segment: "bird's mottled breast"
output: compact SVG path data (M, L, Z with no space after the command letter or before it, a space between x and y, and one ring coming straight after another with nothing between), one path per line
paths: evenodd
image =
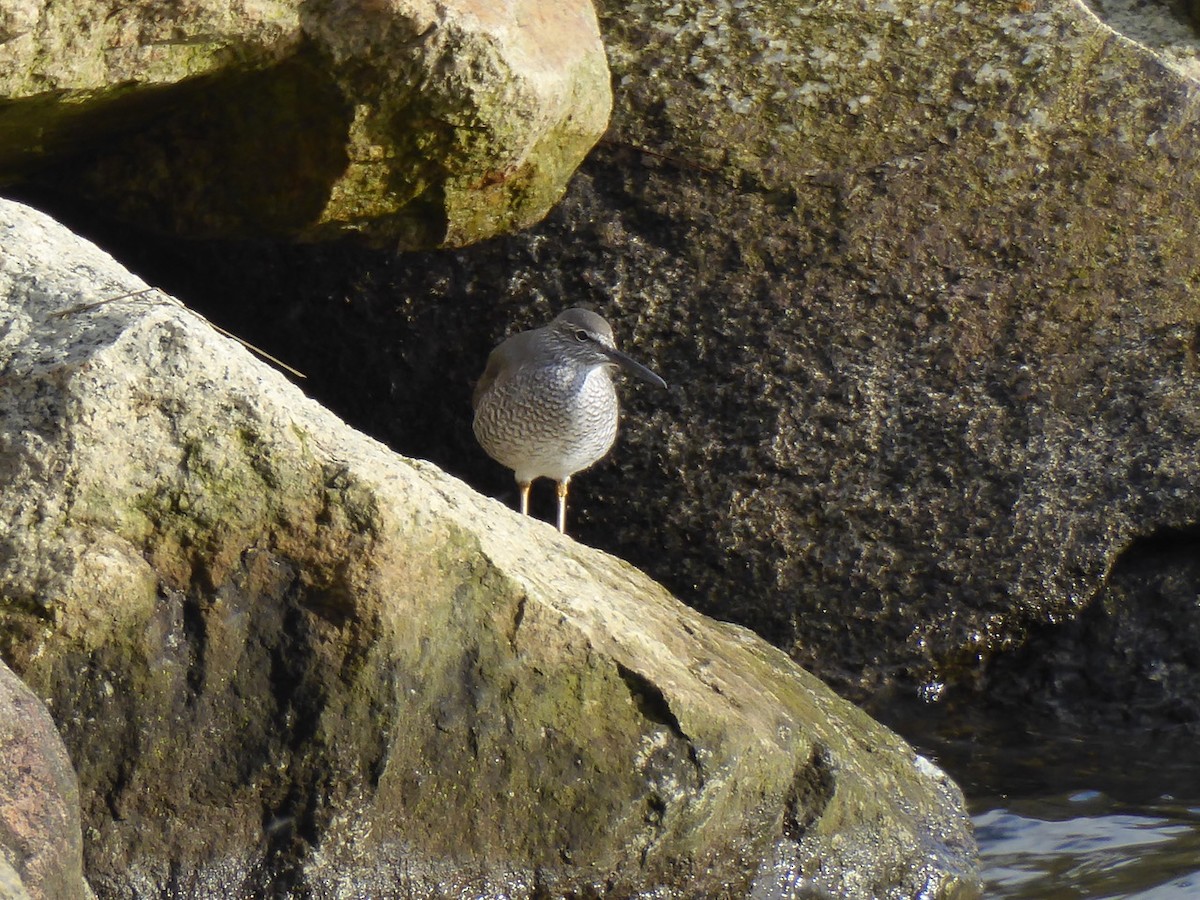
M517 473L519 478L546 477L560 479L588 467L606 454L615 440L618 417L617 396L607 367L599 366L588 369L568 364L549 364L521 366L493 382L479 399L474 430L485 451Z

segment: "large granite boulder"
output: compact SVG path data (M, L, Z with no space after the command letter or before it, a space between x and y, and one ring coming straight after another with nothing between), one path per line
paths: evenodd
M995 5L902 2L871 4L650 3L643 17L625 16L622 4L601 3L603 27L620 93L611 136L613 165L595 179L623 210L630 171L638 173L638 213L620 220L628 236L656 221L654 245L617 238L636 252L619 254L622 284L650 287L621 299L639 318L646 353L688 387L676 408L657 412L633 457L662 489L650 518L671 518L664 542L673 584L705 583L700 605L756 624L809 666L859 695L900 680L938 694L944 684L968 683L978 663L1023 642L1029 628L1068 621L1096 599L1116 562L1145 547L1138 539L1200 523L1200 293L1200 259L1192 224L1200 220L1200 126L1194 114L1196 71L1113 30L1076 0ZM611 545L641 562L636 525ZM586 197L563 215L574 224L599 218ZM687 439L658 440L672 422L687 423ZM661 15L686 37L667 38L651 24ZM728 596L755 596L728 608Z
M0 896L6 900L86 900L93 896L84 878L78 784L67 751L45 706L4 663L0 661ZM9 609L2 609L0 617L8 618Z
M186 235L323 237L354 232L386 245L421 246L468 243L539 220L562 193L567 180L607 123L612 98L593 8L584 0L527 0L502 6L478 0L386 0L370 3L276 1L233 5L195 0L169 4L29 0L0 10L0 183L28 179L104 207L108 214Z
M957 787L904 743L748 631L712 621L684 606L636 570L480 496L431 465L401 458L343 424L201 319L39 213L0 200L0 476L0 573L7 654L30 685L49 702L80 774L88 877L101 897L332 896L533 896L784 897L830 892L847 898L972 896L977 890L972 837Z

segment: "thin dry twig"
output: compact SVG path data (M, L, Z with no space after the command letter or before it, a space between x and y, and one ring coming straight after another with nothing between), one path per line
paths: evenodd
M65 318L66 316L88 311L110 303L130 299L137 299L152 293L162 294L168 301L176 303L219 333L237 342L257 355L300 379L308 379L305 374L262 349L254 345L185 306L174 298L157 288L150 287L62 310L53 314L51 318Z

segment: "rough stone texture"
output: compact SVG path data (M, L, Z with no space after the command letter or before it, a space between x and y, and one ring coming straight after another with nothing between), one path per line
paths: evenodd
M12 867L3 854L0 854L0 896L8 900L30 900L29 894L26 890L19 875Z
M479 0L382 0L374 3L276 2L214 3L190 0L169 4L23 2L0 15L0 183L23 177L103 205L108 214L159 229L190 235L231 234L317 238L352 232L389 245L425 246L465 244L539 220L562 193L568 177L605 127L611 103L608 73L593 9L587 1L496 4Z
M1047 626L1034 630L1025 646L985 667L983 688L995 702L1091 730L1133 729L1140 730L1186 726L1193 730L1200 721L1200 542L1200 529L1140 541L1117 561L1097 599L1074 620L1058 626Z
M1027 626L1069 619L1096 597L1116 559L1140 537L1200 521L1200 293L1200 263L1190 224L1200 219L1200 140L1193 83L1071 1L979 7L947 2L813 5L676 4L678 38L645 41L666 3L631 16L606 3L602 18L621 95L611 140L664 156L637 195L689 242L666 240L667 251L620 264L629 284L653 285L644 319L653 360L674 352L690 390L676 419L701 428L666 449L662 514L675 516L666 557L687 553L689 536L716 531L708 547L735 557L714 580L730 595L748 581L762 598L752 612L734 611L779 633L799 660L852 689L870 689L898 674L937 691L976 662L1023 640ZM687 357L663 326L669 320L687 337ZM712 552L684 576L711 572ZM708 221L728 223L720 233L702 233ZM770 622L776 595L790 601Z
M79 795L75 773L62 741L45 706L4 663L0 661L0 896L8 900L84 900L92 895L83 877Z
M532 896L785 897L826 890L850 898L975 896L974 846L957 787L905 744L749 632L703 618L624 563L571 541L480 496L428 464L404 460L349 429L243 350L159 292L139 293L145 284L40 214L0 200L0 296L5 297L0 342L0 589L4 652L51 705L81 775L88 877L102 897L331 896Z
M403 453L433 459L493 494L512 496L509 475L487 462L470 437L469 389L496 339L589 301L614 324L620 341L673 385L667 398L625 385L628 414L612 460L577 480L572 517L577 536L644 567L690 605L751 626L843 690L861 697L895 684L936 696L944 685L969 685L981 662L1022 644L1029 629L1068 621L1096 599L1118 558L1133 564L1147 537L1200 522L1200 266L1193 226L1200 218L1200 147L1195 84L1073 3L720 3L605 4L601 16L618 89L613 127L550 220L532 231L457 253L386 258L345 248L320 252L220 245L139 257L144 270L306 371L316 394Z
M1200 76L1200 5L1193 0L1099 0L1084 0L1093 13L1103 22L1122 35L1144 46L1166 65L1192 80Z

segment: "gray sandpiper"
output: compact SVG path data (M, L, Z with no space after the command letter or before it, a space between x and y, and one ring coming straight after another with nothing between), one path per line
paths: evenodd
M618 400L611 374L618 367L664 389L667 385L658 375L616 348L611 327L600 315L583 308L571 308L560 314L549 325L510 336L492 351L473 395L475 436L488 455L513 471L519 488L521 513L528 515L529 490L534 478L543 477L556 481L558 502L557 529L565 534L567 489L572 476L596 463L609 452L616 438L619 410Z

